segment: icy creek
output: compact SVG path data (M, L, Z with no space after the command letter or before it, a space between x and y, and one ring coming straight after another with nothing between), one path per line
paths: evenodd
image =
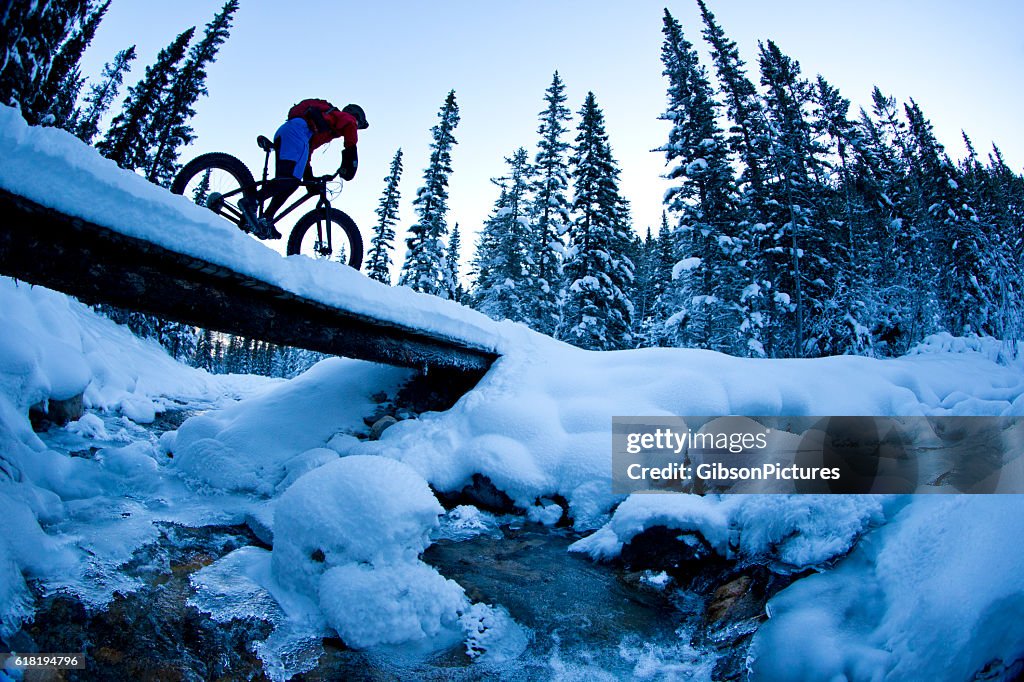
M447 509L422 558L442 575L459 583L475 603L497 605L506 623L493 623L476 643L458 637L442 647L384 645L357 650L288 621L272 596L219 560L269 548L242 520L253 513L241 499L226 507L219 496L178 509L179 500L132 493L106 512L111 518L110 532L121 537L132 534L140 544L121 564L96 562L89 580L74 585L37 587L38 613L12 640L45 650L86 651L92 660L88 679L153 678L174 670L184 679L260 677L307 679L619 679L626 677L656 679L677 674L688 679L709 679L720 654L711 644L701 650L689 644L702 619L705 598L694 592L667 589L672 581L663 571L634 571L595 562L567 548L581 536L568 529L528 521L524 516L487 512L467 504ZM91 412L69 428L53 427L40 435L48 449L76 458L95 458L111 448L152 448L185 420L211 410L211 404L179 405L143 426L120 415ZM111 542L93 516L88 523L95 545ZM80 424L93 425L90 437L82 437ZM63 531L69 535L84 531L71 523ZM176 522L165 512L175 506Z

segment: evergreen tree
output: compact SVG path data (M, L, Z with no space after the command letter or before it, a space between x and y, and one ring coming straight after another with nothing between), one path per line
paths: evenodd
M823 336L828 334L832 320L821 314L830 294L828 283L834 281L828 247L833 241L820 210L827 203L822 178L822 157L824 150L816 138L807 111L811 98L811 86L801 75L799 63L783 54L772 40L760 45L762 82L767 91L764 108L768 117L766 139L771 155L768 217L773 229L767 245L772 267L775 312L770 341L775 354L797 356L835 352L836 348L824 347ZM808 329L811 319L817 321L828 320L826 328Z
M76 65L59 85L53 99L50 103L48 112L46 116L46 124L56 126L72 132L77 126L77 113L76 104L85 80L81 75L80 68Z
M215 363L215 350L214 333L208 329L203 329L200 334L196 343L194 357L191 364L196 367L212 372L216 372Z
M677 235L668 222L667 212L663 211L661 223L655 246L656 253L652 269L652 305L651 324L647 325L647 334L646 345L663 347L671 345L666 332L666 326L662 323L678 312L676 289L672 280L673 271L678 260Z
M737 226L738 239L747 256L740 261L744 264L743 279L745 285L739 295L740 341L747 354L758 356L775 354L771 330L779 325L780 304L784 299L773 290L778 276L776 263L764 257L775 248L772 230L767 223L770 200L766 192L765 166L770 156L766 118L754 84L747 76L735 42L728 39L703 0L697 0L705 25L704 36L712 48L712 55L731 126L727 142L742 164L738 184L740 220Z
M999 243L993 240L988 226L983 224L974 208L972 199L961 185L962 180L932 132L932 126L913 99L905 107L917 160L916 168L925 209L919 217L935 253L939 300L943 303L943 326L955 335L983 334L1000 336L1003 331L999 313L1006 292L999 292L1000 273L1006 260Z
M451 151L456 142L453 133L460 120L454 89L448 95L438 114L440 122L432 128L432 138L430 162L424 174L424 184L418 191L413 203L419 218L410 229L407 244L408 249L401 273L399 283L421 292L442 296L446 295L446 284L444 274L446 260L443 240L448 231L446 222L449 178L452 172L451 161Z
M895 114L895 100L885 97L877 87L872 92L874 118L862 109L849 139L853 154L850 175L854 205L862 210L860 237L851 256L863 269L863 275L870 283L870 295L859 299L865 303L864 326L870 333L869 343L875 353L898 355L903 353L931 327L929 298L933 287L924 241L913 217L920 200L910 177L910 160L905 141L905 125Z
M691 43L685 38L678 22L665 9L662 53L663 73L668 79L668 108L661 118L672 123L668 143L661 148L670 167L666 177L673 182L665 196L666 208L678 217L675 281L662 296L662 306L673 308L666 319L672 321L663 334L675 345L709 348L728 352L736 350L739 343L737 333L741 326L737 302L743 288L736 259L740 243L736 233L739 220L735 180L724 135L717 122L716 105L710 83Z
M394 226L397 222L400 197L399 184L402 172L402 151L399 147L393 158L388 175L385 179L385 189L375 212L378 217L378 221L374 229L374 236L371 241L372 247L369 254L367 266L367 273L370 278L387 284L391 282L390 267L392 263L390 253L393 249L393 242L395 237Z
M561 265L564 248L562 237L569 223L568 172L567 156L570 146L563 138L568 131L568 123L572 118L566 105L565 86L556 70L545 94L546 107L539 115L541 123L538 129L540 139L534 165L536 177L533 189L535 197L531 208L534 218L532 243L533 257L536 271L533 283L534 306L530 324L534 329L553 336L558 324L563 275Z
M197 205L206 206L210 194L212 169L208 168L204 173L199 182L192 192L192 199Z
M153 162L152 150L153 144L154 121L169 85L176 76L177 65L184 57L186 49L195 31L194 26L178 35L173 42L159 53L154 64L147 68L144 78L131 88L119 114L115 117L105 136L96 146L102 154L116 162L120 167L132 170L149 167Z
M635 270L632 293L630 298L634 305L632 337L638 347L649 345L650 333L653 312L657 298L658 285L655 279L658 273L658 242L649 225L643 240L638 237L634 239L632 252L630 256L635 265Z
M574 183L573 210L576 216L568 231L570 241L566 266L568 291L562 318L560 337L575 345L590 349L609 350L630 347L632 340L630 334L633 306L628 297L633 278L633 265L626 254L630 245L628 206L618 191L619 170L613 158L604 125L604 118L593 93L589 92L581 110L575 149L570 161Z
M865 149L865 140L856 123L849 119L850 102L819 74L812 93L815 108L815 118L812 122L819 134L828 140L828 155L832 159L831 204L822 207L827 214L833 216L828 222L835 227L832 247L835 267L834 277L831 283L832 299L823 305L820 316L813 321L814 335L822 339L822 351L836 354L852 352L861 354L875 352L869 325L883 306L876 285L880 274L885 252L880 250L885 240L885 228L878 215L879 198L875 192L879 172L875 166L858 166L857 159Z
M108 0L89 12L80 26L61 46L54 58L46 78L34 95L33 110L47 112L46 119L48 124L67 128L67 122L73 111L78 95L83 83L78 66L85 50L91 42L100 23L110 4Z
M712 54L725 100L728 117L733 123L728 141L731 148L738 156L743 165L740 181L742 197L751 222L761 222L768 201L764 189L764 161L768 154L765 143L764 117L756 89L744 70L745 62L741 59L735 42L728 39L703 0L697 0L705 25L704 36L712 48Z
M53 71L55 84L61 83L77 64L77 60L61 52L68 36L75 36L89 15L89 4L87 0L10 0L0 14L0 103L19 108L24 118L31 124L38 124L47 113L50 103L40 96Z
M493 212L481 232L474 263L476 277L473 293L473 307L498 320L507 319L528 323L534 318L534 288L530 287L534 252L527 210L531 171L526 149L520 147L512 156L505 158L510 170L507 177L492 180L501 190Z
M458 302L462 302L465 297L465 290L460 280L459 271L459 267L461 244L461 237L459 229L459 224L455 223L450 234L448 245L446 252L446 272L448 297L452 300Z
M131 63L136 57L135 45L133 45L115 55L114 62L105 64L100 82L90 86L89 91L84 99L82 107L76 111L74 134L89 145L99 132L99 122L116 98L125 75L131 69Z
M188 59L169 85L153 115L148 133L154 147L146 169L146 176L152 182L163 185L169 185L179 169L177 161L180 148L192 142L195 136L189 121L195 114L194 106L200 96L207 94L206 82L208 65L214 61L220 47L228 38L232 19L239 6L239 0L227 0L221 9L206 26L203 38L190 51Z

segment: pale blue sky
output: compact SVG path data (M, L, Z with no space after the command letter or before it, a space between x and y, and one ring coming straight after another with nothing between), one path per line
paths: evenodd
M455 88L462 116L453 157L449 223L459 222L464 232L475 233L490 211L497 192L488 179L504 172L503 158L520 145L535 153L537 116L554 69L561 73L574 114L591 89L604 111L613 152L622 170L622 191L632 203L635 227L640 231L660 221L664 156L648 151L663 143L668 128L656 118L666 103L660 59L662 9L667 6L706 57L696 2L544 0L498 3L472 0L332 2L324 0L242 0L231 36L209 73L210 96L201 101L193 124L200 138L183 159L214 149L239 155L258 175L263 159L253 141L257 133L272 134L292 103L306 97L322 97L341 105L351 101L364 106L372 126L361 134L359 177L346 187L338 205L354 217L368 239L390 160L398 147L405 149L401 227L415 220L411 204L428 158L429 130L448 90ZM944 1L906 0L792 0L769 2L708 0L720 23L739 47L752 78L757 79L757 40L774 39L783 51L800 62L806 76L822 74L858 107L869 103L873 84L902 101L913 96L934 124L939 138L954 156L961 155L960 128L964 128L984 155L995 140L1014 169L1024 171L1024 136L1019 123L1024 106L1024 3L1017 0ZM116 51L136 42L139 53L131 82L176 34L193 23L202 28L224 0L181 0L166 2L115 0L85 59L84 72L92 77ZM341 147L337 143L312 161L318 173L336 169ZM464 238L463 262L471 255L474 237Z

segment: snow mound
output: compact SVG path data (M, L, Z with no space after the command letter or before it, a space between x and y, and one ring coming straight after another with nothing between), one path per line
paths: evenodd
M337 459L300 477L279 499L275 507L272 577L283 588L318 605L328 624L351 646L358 648L421 641L459 633L459 615L469 606L461 587L419 560L443 511L424 480L407 465L385 458L359 455Z
M446 632L458 633L460 611L467 606L462 588L456 583L443 577L431 567L421 562L375 566L349 563L332 568L325 572L320 581L320 602L328 622L348 645L357 648L364 648L385 644L401 644L433 639Z
M323 449L336 434L366 431L361 416L372 413L375 406L369 395L382 390L392 392L411 375L408 370L348 359L327 358L300 376L276 389L211 414L190 418L178 430L173 442L166 444L175 456L171 467L188 479L218 490L273 495L279 486L287 486L302 473L331 459Z
M1018 496L981 496L917 497L885 526L873 532L833 570L798 581L768 602L770 619L756 634L751 648L753 679L790 682L834 679L903 681L976 679L975 674L987 667L992 679L1000 679L999 670L1024 658L1024 593L1021 589L1024 561L1018 542L1024 535L1024 514Z
M273 569L275 579L283 586L298 592L315 595L320 578L329 568L346 564L371 564L378 565L414 563L430 543L429 533L436 528L443 509L421 477L409 467L393 460L367 456L353 456L334 461L300 478L281 496L276 505L274 523L275 539Z
M800 495L733 495L701 497L681 494L635 494L626 499L616 510L610 521L596 532L574 543L570 551L587 553L596 560L606 560L619 556L624 546L645 530L660 527L683 532L683 536L695 534L719 556L772 565L778 571L786 572L818 567L848 552L863 533L884 519L882 499L878 496Z

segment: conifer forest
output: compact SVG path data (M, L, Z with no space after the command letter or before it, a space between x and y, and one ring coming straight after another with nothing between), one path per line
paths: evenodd
M445 95L432 131L429 164L416 177L417 189L403 188L403 149L396 149L387 178L365 183L362 191L381 192L376 217L362 216L367 251L364 268L369 278L462 302L496 319L509 319L586 349L607 350L660 346L709 349L738 356L781 358L852 354L896 357L933 332L1015 339L1021 336L1024 176L1005 161L998 146L978 150L964 133L965 158L951 159L917 101L898 101L875 86L868 107L858 108L822 75L814 75L767 37L753 54L742 54L704 0L696 0L704 23L684 28L667 9L661 18L661 57L668 136L659 148L668 181L660 226L634 225L598 96L593 90L576 106L569 102L558 70L537 100L536 135L507 157L490 215L449 218L448 188L458 175L452 159L461 117L455 88ZM190 123L201 97L210 97L205 80L230 35L239 0L230 0L202 27L181 27L149 65L139 66L135 45L124 45L98 74L82 74L80 62L112 0L12 0L6 12L0 56L0 101L19 108L28 123L64 128L114 162L168 187L196 135ZM229 337L109 307L103 312L164 344L175 356L214 371L293 375L319 359L305 352ZM414 196L415 217L401 221L397 204L404 193Z

